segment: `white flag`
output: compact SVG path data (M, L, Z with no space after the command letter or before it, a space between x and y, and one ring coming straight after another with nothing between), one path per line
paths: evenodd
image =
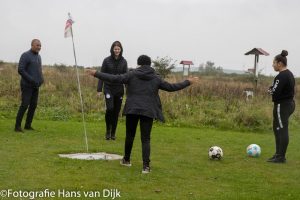
M74 22L72 19L71 15L69 14L71 13L68 13L69 19L67 20L64 33L64 37L66 38L72 36L72 25Z

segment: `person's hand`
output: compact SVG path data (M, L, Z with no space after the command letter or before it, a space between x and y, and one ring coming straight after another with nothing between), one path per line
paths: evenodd
M97 71L92 69L86 69L86 74L93 76L94 76Z
M102 96L102 92L97 92L97 97L101 97Z
M32 83L35 88L38 88L40 85L40 83L36 81L32 81L34 82Z
M271 87L273 86L269 87L268 92L271 96L273 93L273 87Z
M199 82L199 77L189 77L187 80L189 81L191 85Z

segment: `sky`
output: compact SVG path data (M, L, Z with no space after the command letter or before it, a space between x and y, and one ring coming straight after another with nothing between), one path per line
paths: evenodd
M11 62L18 62L21 54L25 51L30 49L30 43L33 38L41 39L42 46L41 55L44 64L62 63L68 65L74 65L74 61L71 38L64 38L64 29L69 11L74 19L73 29L78 65L87 67L94 66L101 66L103 59L110 55L110 48L113 41L120 40L124 49L123 55L127 61L129 67L136 67L137 57L143 53L153 58L169 56L179 65L180 60L193 60L195 68L207 61L211 61L225 69L246 70L254 66L254 57L243 54L255 47L261 48L268 52L271 56L261 56L259 60L259 71L267 75L274 74L272 66L273 58L283 49L288 50L288 67L296 76L300 76L300 68L297 60L300 56L300 1L296 0L171 0L116 0L112 1L100 0L0 0L0 60Z

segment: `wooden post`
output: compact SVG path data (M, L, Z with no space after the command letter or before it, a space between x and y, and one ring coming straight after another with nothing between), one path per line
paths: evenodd
M255 54L254 69L254 89L256 93L257 89L258 81L257 66L258 60L259 55L257 54Z

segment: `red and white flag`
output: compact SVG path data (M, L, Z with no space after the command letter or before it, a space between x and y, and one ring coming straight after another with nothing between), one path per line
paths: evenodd
M68 13L69 19L67 20L64 32L64 37L66 38L72 36L72 25L74 22L72 19L71 15L69 14L71 13Z

